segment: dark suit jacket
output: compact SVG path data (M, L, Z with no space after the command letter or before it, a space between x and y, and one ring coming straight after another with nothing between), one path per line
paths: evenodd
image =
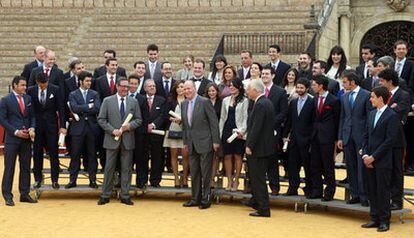
M109 96L116 94L117 90L116 89L116 82L115 84L115 88L113 94L111 94L110 87L107 76L105 74L95 80L92 88L96 91L97 91L101 100L102 100ZM117 75L116 74L115 81L120 77L121 76Z
M405 80L406 84L409 85L413 85L414 75L414 62L407 59L406 59L405 63L404 63L400 77Z
M251 156L255 158L266 157L276 154L276 149L275 145L276 141L274 134L274 130L273 126L271 122L276 120L275 116L274 107L271 101L264 96L260 96L254 104L253 108L248 118L247 126L247 130L246 147L250 148L252 152Z
M340 104L337 98L330 93L329 92L324 102L322 111L320 114L317 112L318 106L319 96L316 96L314 101L315 105L315 120L312 138L314 139L318 139L320 144L333 144L337 140L338 136L338 132L340 113Z
M148 106L146 96L143 95L139 93L137 93L135 97L137 100L140 108L141 114L141 115L144 119L144 110L148 110ZM147 125L145 125L145 127L142 125L140 125L135 131L136 134L146 134L147 132Z
M298 78L307 78L308 80L312 80L312 67L309 68L311 69L304 71L300 69L298 69Z
M357 73L361 76L361 79L367 78L366 76L365 78L364 71L365 67L365 63L361 63L363 64L358 65L356 68ZM370 76L368 75L367 75L368 77Z
M392 97L389 102L389 106L398 116L400 122L399 125L397 136L398 139L395 142L395 147L401 148L405 146L406 144L405 136L403 128L403 126L406 123L408 114L411 109L411 105L410 96L408 92L399 88ZM392 108L392 106L395 102L396 106Z
M156 87L156 95L158 95L166 99L167 98L170 96L170 93L175 83L175 79L172 78L171 83L169 85L169 90L167 93L164 89L164 83L162 77L161 80L159 80L155 81Z
M65 112L65 108L63 103L64 95L60 94L60 91L58 87L50 83L47 88L46 100L45 107L40 103L38 95L39 91L39 87L37 85L29 87L27 94L31 96L36 120L37 121L36 126L49 127L53 127L58 128L58 120L59 118L59 122L60 128L66 128ZM57 112L60 116L58 117Z
M288 110L288 97L286 91L280 87L275 84L274 83L270 89L268 99L271 101L274 108L273 112L275 113L275 118L274 122L273 129L277 131L277 138L280 138L282 133L282 125L285 121L287 116Z
M279 61L278 68L277 66L275 78L273 79L273 83L279 86L283 85L282 84L283 79L286 73L291 67L290 65L282 61ZM272 63L271 62L265 66L272 67Z
M99 96L97 92L91 89L88 90L86 98L86 102L85 102L81 91L78 89L69 94L69 101L73 112L79 115L80 120L78 121L73 120L69 130L69 134L77 136L82 135L85 130L87 124L91 130L96 134L100 134L100 129L97 120L97 115L101 106L101 102ZM90 109L88 105L90 103L94 103L94 106Z
M311 138L313 130L314 117L315 113L315 106L314 99L309 94L306 102L305 102L299 115L297 111L298 98L291 101L289 105L288 114L284 130L283 131L283 138L290 138L289 147L295 146L302 147L309 146L311 142Z
M71 71L70 70L66 72L63 74L63 77L65 80L71 77Z
M385 168L392 169L392 150L394 145L394 141L397 136L399 123L398 122L398 117L396 113L388 107L382 114L378 120L374 129L374 124L375 116L378 110L372 110L368 117L366 128L364 131L364 140L362 150L362 155L371 155L375 158L374 165L375 168Z
M340 90L340 87L339 82L336 81L336 80L328 78L329 83L328 84L328 89L329 93L333 94L334 96L338 97L338 94Z
M363 141L363 136L362 132L366 129L366 123L368 115L372 108L370 100L370 92L360 88L358 93L354 99L354 105L352 109L350 103L350 93L348 92L342 95L341 102L341 110L338 137L339 140L343 140L344 145L347 145L351 137L353 139L357 146L361 146Z
M160 80L162 78L161 67L161 63L158 61L157 60L156 66L154 70L153 78L151 78L155 81ZM151 79L150 67L147 60L146 65L146 71L144 75L145 79Z
M247 74L245 78L243 72L243 67L241 67L237 72L239 78L243 80L246 79L251 78L250 72L250 70Z
M222 99L218 98L217 97L215 104L213 106L218 119L219 120L220 120L221 112L222 103Z
M75 76L71 76L73 77L67 78L65 80L65 84L64 82L65 88L65 102L67 101L70 93L78 89L79 87L80 86L76 83L76 79Z
M94 79L98 79L100 77L104 75L106 75L107 72L106 67L107 66L103 65L102 66L95 68L93 76ZM118 66L116 73L118 75L123 77L127 77L125 68L119 67Z
M208 80L207 78L203 76L201 79L201 82L199 88L197 92L198 95L203 96L204 96L206 89L208 84L212 82L213 81ZM194 78L189 79L195 81L195 78Z
M24 140L14 135L16 130L20 130L24 128L28 129L31 128L35 128L35 119L31 97L28 95L23 95L23 99L25 107L25 111L22 115L19 105L18 101L16 97L13 92L12 92L2 98L0 102L0 124L4 127L5 131L5 144L19 144Z
M373 79L371 76L368 77L362 80L361 84L360 86L365 89L369 91L371 91L373 87L372 83ZM379 86L379 79L375 82L374 87Z
M22 74L21 72L21 76L23 76L26 80L28 82L32 71L33 69L39 67L37 61L35 60L25 65Z
M65 95L64 86L64 80L63 71L56 66L58 65L54 65L50 71L49 74L49 84L53 84L59 87L61 94L61 95ZM31 73L28 83L28 87L35 85L36 85L36 83L35 78L38 73L43 72L43 66L33 69L33 70Z
M165 113L166 107L166 101L163 97L156 95L155 95L153 99L153 102L151 111L149 111L149 107L148 103L147 98L146 96L143 96L145 102L143 106L143 110L141 111L142 119L142 126L145 130L145 134L147 129L148 124L152 124L151 123L155 124L155 129L160 130L165 130L166 123L165 119L166 115Z

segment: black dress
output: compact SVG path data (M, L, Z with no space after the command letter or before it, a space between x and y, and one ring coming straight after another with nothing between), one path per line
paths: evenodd
M222 140L223 154L226 155L230 155L235 154L242 155L244 154L245 146L244 148L245 141L241 139L236 138L233 142L229 144L227 140L233 133L233 129L237 128L235 118L235 109L233 106L229 106L227 119L225 122L223 129Z

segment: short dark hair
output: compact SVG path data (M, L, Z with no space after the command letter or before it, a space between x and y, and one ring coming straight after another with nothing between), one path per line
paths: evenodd
M121 81L125 81L129 82L127 78L123 77L118 77L116 81L116 85L120 86Z
M268 47L270 49L271 48L275 48L276 49L278 53L282 51L281 50L280 46L276 44L273 44Z
M388 101L390 95L388 89L384 86L377 86L372 89L372 91L376 96L377 97L382 97L383 102L385 105Z
M160 68L163 69L164 64L172 64L168 61L165 61L161 63Z
M322 68L326 70L327 66L327 62L326 62L322 60L317 60L312 63L314 64L318 64L319 62L320 65L321 70Z
M81 60L77 59L72 61L71 61L69 65L69 69L72 70L74 69L77 64L81 64L82 63Z
M261 71L266 70L270 70L271 75L275 75L276 73L275 69L272 67L268 65L265 65L267 66L262 67Z
M146 65L144 61L138 61L134 63L133 68L137 68L135 67L139 64L143 64L145 67L146 69Z
M345 77L350 81L354 81L356 85L360 85L361 83L361 78L359 74L358 74L356 70L352 69L348 69L344 70L342 74L342 78L346 78Z
M115 50L110 49L106 49L104 52L104 54L107 53L112 54L114 58L116 57L116 53Z
M407 41L403 40L399 39L401 40L397 40L394 44L393 48L396 49L397 46L401 44L404 44L408 50L408 45Z
M244 53L248 53L250 58L252 58L252 52L248 50L243 50L239 53L241 54Z
M399 78L398 73L393 69L391 68L387 68L378 74L378 77L383 79L387 81L391 81L393 86L398 86L399 82Z
M328 87L329 81L327 77L323 75L315 75L317 76L313 76L313 80L316 84L321 85L322 85L324 90L326 91Z
M263 66L261 64L257 62L252 62L252 66L253 64L258 65L260 72L263 70ZM251 67L250 68L251 70Z
M15 76L12 80L12 88L16 87L14 86L17 85L18 85L21 80L26 81L24 82L28 81L22 76L19 75Z
M310 86L310 81L306 78L302 77L298 79L296 83L296 84L300 84L305 86L306 89L307 87L307 90Z
M202 63L204 69L205 67L205 61L199 58L195 60L194 63Z
M78 80L83 82L85 78L93 78L93 77L92 73L91 73L87 71L83 71L79 74L78 79Z
M159 50L157 45L155 44L149 44L147 47L147 53L150 51L157 51L158 53Z
M308 55L311 60L312 60L312 54L311 56L310 52L307 51L303 51L299 54L302 55L300 54L304 54Z
M134 74L130 74L128 77L128 81L130 81L130 79L138 79L139 82L140 78L137 74L133 73Z
M117 58L108 58L110 59L106 59L105 64L105 65L109 66L109 65L111 61L117 61Z
M35 81L38 83L44 83L48 82L48 78L44 72L39 72L35 77Z
M376 46L375 46L372 44L368 44L370 43L362 45L361 49L365 49L369 50L370 53L373 54L375 53Z

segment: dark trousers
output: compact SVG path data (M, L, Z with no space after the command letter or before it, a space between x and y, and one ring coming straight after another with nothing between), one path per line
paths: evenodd
M311 187L311 182L309 178L310 172L310 159L309 146L301 147L295 145L289 148L288 174L289 172L289 192L297 192L300 185L300 171L302 164L305 172L305 178L306 186L304 189L306 195L308 195Z
M100 135L97 135L96 145L96 149L98 154L99 161L103 171L104 171L106 160L106 150L107 149L103 148L103 143L105 135L104 131L102 129L99 134Z
M264 212L266 213L270 211L269 206L269 196L266 184L266 179L265 172L268 167L272 157L265 157L259 158L249 156L247 160L249 168L249 173L251 185L252 193L252 200L254 204L258 211L262 213Z
M197 203L210 203L210 187L212 171L212 167L213 151L206 153L197 153L193 145L189 145L193 147L189 149L189 161L191 181L192 200Z
M133 155L133 163L135 164L136 178L136 184L139 185L145 185L143 184L147 182L147 176L143 176L144 172L140 172L142 171L139 171L144 169L139 167L145 160L141 157L145 157L144 156L145 147L144 149L145 134L141 134L137 133L135 135L135 147Z
M80 160L81 154L87 155L88 169L89 178L90 182L95 182L96 180L97 167L98 165L96 157L96 143L95 134L87 124L84 130L81 135L72 135L72 142L71 159L69 168L70 174L70 182L76 182L80 168Z
M404 126L404 131L407 144L406 151L407 152L406 157L405 164L405 168L410 168L414 169L414 118L413 116L409 116L405 125Z
M5 144L4 151L4 170L2 182L2 194L5 199L13 199L12 189L16 160L19 155L19 191L21 196L25 196L29 194L30 190L30 175L31 143L29 139L21 142L17 144Z
M45 148L49 155L51 168L51 178L52 182L57 182L59 175L59 169L58 146L58 130L57 125L40 125L35 128L36 134L33 147L34 171L34 175L35 181L39 182L42 181L42 174L44 160L43 156L44 148Z
M137 174L138 178L137 180L137 184L146 184L148 180L148 175L149 167L148 165L150 159L151 161L150 184L157 185L161 182L163 169L164 165L164 160L162 156L163 145L162 147L163 140L163 136L149 134L145 135L145 140L142 140L143 144L144 152L143 150L143 155L137 158Z
M391 173L391 169L383 169L375 168L375 164L373 169L367 169L368 186L368 190L370 203L370 211L371 219L376 222L383 223L389 223L391 215L390 206L390 187Z
M334 150L335 146L334 143L330 144L320 144L318 139L316 138L312 141L311 150L311 167L310 171L311 175L312 191L311 195L316 196L323 196L327 198L333 198L335 191L336 187L335 178L335 173ZM326 183L326 187L323 193L323 183L324 179Z
M404 190L403 186L404 182L403 167L403 161L404 149L402 148L393 148L393 164L391 176L391 199L393 203L395 203L400 206L403 206L403 190Z
M346 160L347 170L347 176L349 180L350 191L352 198L358 199L358 198L362 201L367 201L366 186L366 181L364 181L364 177L365 167L362 159L359 153L359 149L362 147L357 145L351 137L348 143L344 147L344 155Z
M267 178L269 181L269 186L272 191L279 192L280 188L279 181L279 163L276 154L270 157L269 156L269 161L268 161L266 170Z

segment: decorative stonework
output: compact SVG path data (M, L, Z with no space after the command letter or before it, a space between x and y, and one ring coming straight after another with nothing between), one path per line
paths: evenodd
M386 2L388 6L396 12L400 12L404 10L410 3L410 0L387 0Z

